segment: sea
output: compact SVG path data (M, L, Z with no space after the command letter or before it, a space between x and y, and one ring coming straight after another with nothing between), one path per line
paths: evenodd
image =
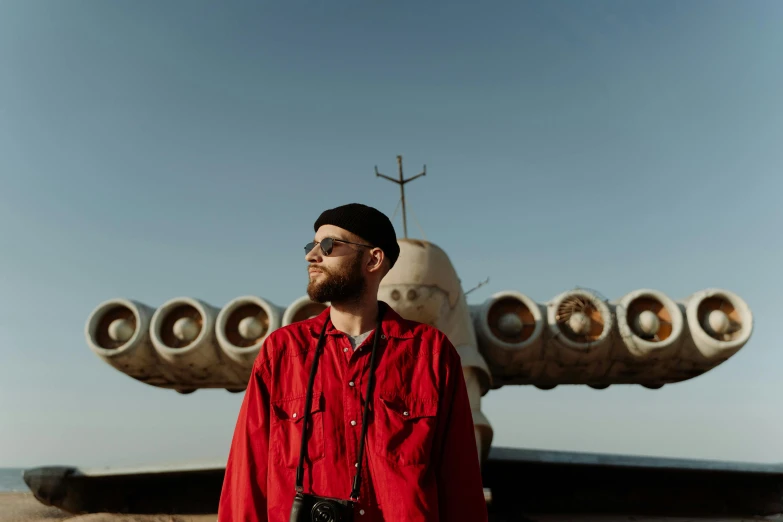
M24 482L22 477L23 469L21 468L0 468L0 493L5 492L28 492L30 491L28 487Z

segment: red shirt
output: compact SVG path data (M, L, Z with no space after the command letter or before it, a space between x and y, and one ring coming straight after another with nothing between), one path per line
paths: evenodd
M486 522L488 518L469 402L459 355L444 333L431 326L403 319L388 306L382 324L375 362L376 370L363 462L360 497L354 512L355 520L370 522L407 522L432 521ZM306 391L313 356L321 329L330 313L329 307L317 317L277 329L269 335L256 358L238 418L230 450L218 513L218 522L288 522L295 491L295 474L298 463ZM346 335L329 323L315 378L305 463L304 492L325 497L349 499L354 477L374 332L354 352Z

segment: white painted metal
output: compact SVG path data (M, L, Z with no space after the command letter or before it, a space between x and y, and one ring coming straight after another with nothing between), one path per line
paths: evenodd
M168 301L156 310L152 317L149 329L153 346L160 357L170 368L170 372L176 376L175 387L182 392L203 387L222 387L240 380L234 367L223 358L216 339L215 326L218 309L198 299L187 297L178 297ZM184 315L170 325L171 314ZM182 346L171 346L176 341Z
M307 294L296 299L286 308L282 318L282 326L286 326L300 320L304 320L316 316L330 305L327 303L318 303L310 299Z
M479 349L470 310L455 269L447 255L440 247L426 241L410 239L399 239L400 255L392 270L384 277L379 288L378 298L386 302L403 317L433 326L443 332L454 346L460 356L473 416L479 454L486 454L491 444L493 433L490 423L481 411L481 398L491 387L491 372Z
M221 309L216 320L216 335L219 346L227 356L247 371L247 378L262 344L270 334L281 326L284 309L258 296L248 295L234 298ZM253 343L247 346L240 346L231 342L230 337L239 338ZM232 321L236 313L243 313L243 318L238 321ZM233 326L234 331L228 331L229 323ZM248 309L253 308L253 315L246 315L252 311Z
M510 289L495 293L479 305L471 307L478 341L481 351L486 357L492 371L493 381L497 381L495 387L500 387L503 379L527 379L535 382L544 370L545 363L543 354L545 329L545 306L537 303L525 294Z
M142 303L130 299L116 298L100 303L89 316L85 326L85 337L89 348L101 359L121 372L141 381L153 385L165 384L167 380L160 368L157 357L150 339L149 326L154 309Z
M711 288L696 292L684 300L686 321L693 341L693 346L698 356L691 351L687 354L692 358L701 358L711 362L722 362L733 355L746 344L751 335L753 327L753 318L750 309L744 300L733 292L723 289ZM719 300L721 308L705 314L698 309L708 300ZM722 330L727 327L729 331L717 332L713 330Z
M626 355L632 360L649 360L670 357L676 353L683 341L684 322L682 312L674 301L662 292L651 289L639 289L629 293L614 303L620 339L621 342L616 344L615 357ZM633 320L629 315L629 307L634 306L646 308L654 304L661 307L666 311L663 320L651 309L646 309ZM671 327L671 332L665 340L658 339L658 334L662 332L661 328L666 326L666 318ZM647 339L643 338L642 334L647 334Z

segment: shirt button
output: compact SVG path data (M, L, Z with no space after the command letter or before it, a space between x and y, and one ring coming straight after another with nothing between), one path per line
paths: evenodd
M349 381L349 386L353 387L354 386L354 382L352 380L350 383Z
M353 420L349 423L353 426L357 425L356 424L356 421L354 420Z
M360 515L364 515L365 513L366 512L362 509L360 509L359 513Z
M346 352L348 351L348 349L346 346L343 351Z
M386 339L386 338L385 334L382 334L381 337L381 339Z
M297 417L297 413L293 413L292 417L295 418Z
M408 411L404 411L403 414L404 416L408 416L409 414L409 412Z

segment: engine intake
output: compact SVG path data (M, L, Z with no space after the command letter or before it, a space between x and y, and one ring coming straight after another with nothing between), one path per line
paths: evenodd
M282 319L282 325L286 326L296 322L309 319L318 315L328 307L330 303L320 303L312 301L306 294L291 303L286 309Z
M220 355L215 333L215 326L218 309L200 300L188 297L180 297L169 300L156 310L150 323L150 333L153 345L158 354L170 367L178 383L183 383L177 389L182 392L201 387L211 387L218 383L239 380L236 375L226 375L226 369Z
M527 296L519 292L508 290L494 294L481 305L473 308L473 319L477 336L493 372L498 374L521 373L530 378L534 378L541 370L544 324L542 307Z
M662 292L650 289L641 289L629 293L614 303L618 327L617 338L614 344L611 356L613 361L608 378L615 382L639 383L649 388L658 388L671 377L672 372L678 365L677 356L685 339L683 313L677 304Z
M129 299L115 298L101 303L90 315L85 326L85 338L90 349L106 363L135 379L153 385L165 384L167 380L160 370L157 357L150 340L149 327L154 309L142 303Z
M683 341L684 324L682 312L676 303L663 293L652 289L640 289L625 295L614 305L621 342L618 346L617 354L627 354L630 359L656 359L672 357L676 354Z
M686 300L685 309L686 320L693 340L693 347L697 353L693 349L687 354L692 358L708 362L711 367L731 357L749 340L753 327L752 315L748 306L738 295L727 290L713 288L694 293Z
M578 359L594 358L607 346L614 323L613 316L605 301L592 291L586 290L570 290L559 295L548 305L548 321L553 340L557 342L565 349L564 354L571 350L578 354Z
M544 352L546 364L538 386L544 389L550 389L558 384L569 382L583 383L599 388L606 387L605 376L612 363L609 359L614 325L614 316L605 300L592 291L585 289L575 289L558 294L547 306L548 331L548 342Z
M216 334L219 345L225 354L247 371L247 376L263 343L269 334L280 327L282 320L282 309L268 301L258 296L242 296L234 299L225 305L219 312L216 322Z

